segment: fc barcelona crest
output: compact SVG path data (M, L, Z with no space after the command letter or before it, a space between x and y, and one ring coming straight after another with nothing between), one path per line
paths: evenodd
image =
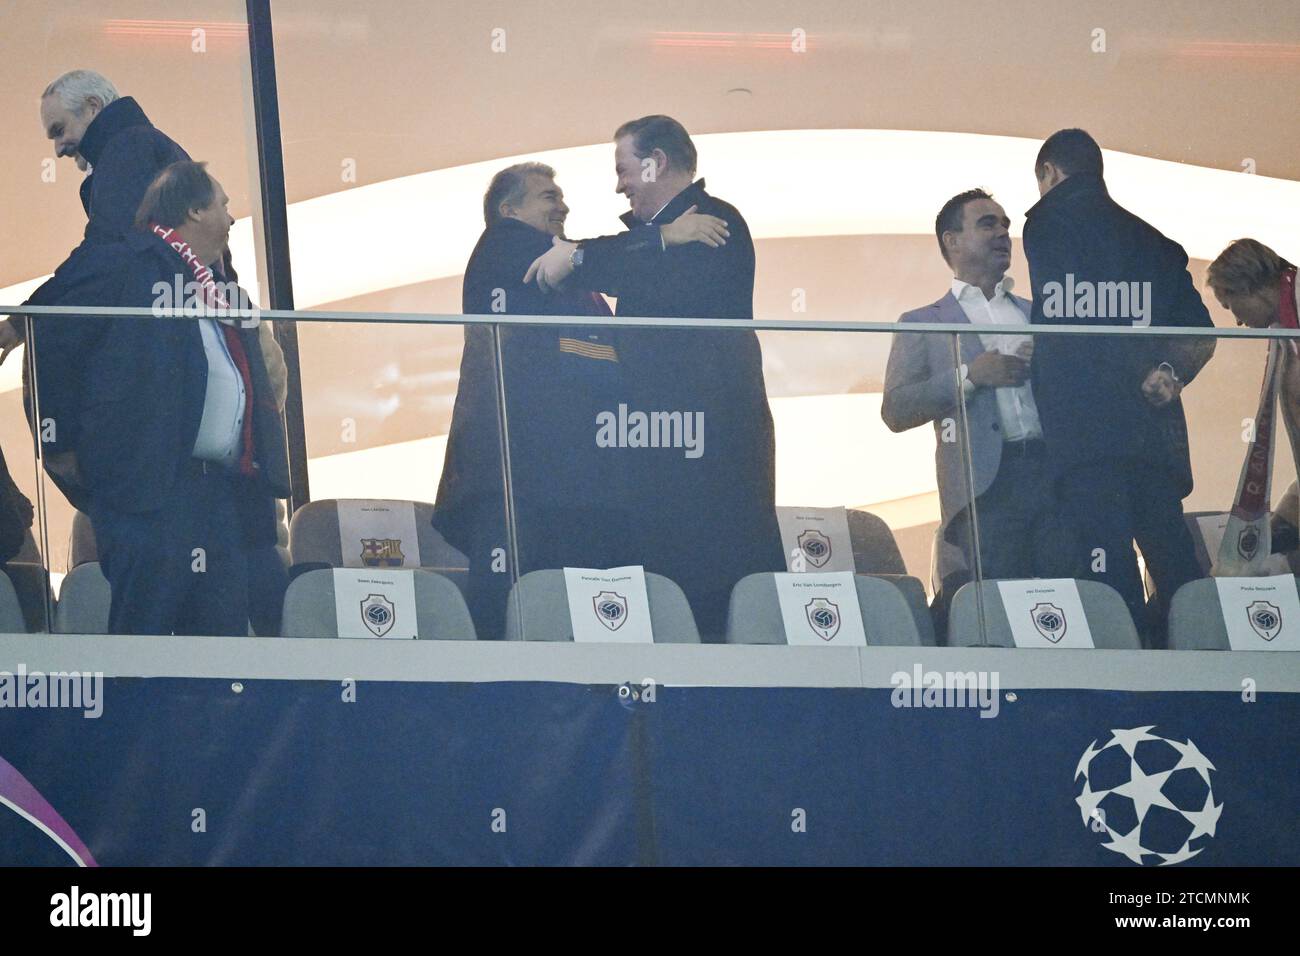
M832 554L831 540L821 532L815 529L810 529L802 532L797 539L798 546L803 552L809 564L816 568L821 568L828 562Z
M362 538L361 543L361 550L360 559L364 567L399 567L403 566L405 559L401 549L401 539L383 538Z
M628 614L628 608L626 598L614 592L602 591L593 598L593 604L596 616L600 623L611 631L617 631L626 621Z
M1059 643L1066 633L1067 625L1065 613L1060 607L1050 603L1038 603L1030 610L1031 618L1036 629L1043 637L1054 644Z
M805 607L806 617L811 628L822 640L829 642L835 637L841 627L841 618L838 606L825 598L818 597L811 600Z
M1280 633L1282 625L1281 613L1279 607L1269 602L1262 600L1258 600L1251 603L1246 609L1249 623L1253 630L1265 641L1271 641Z
M370 594L360 604L363 623L376 637L383 637L391 630L395 622L395 605L382 594Z

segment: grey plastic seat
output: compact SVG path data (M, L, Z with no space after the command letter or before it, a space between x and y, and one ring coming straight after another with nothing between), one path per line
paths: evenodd
M17 594L8 576L0 571L0 633L9 634L16 634L27 633L27 628Z
M334 567L345 567L341 546L338 516L339 499L324 499L307 503L295 512L289 526L289 550L293 564L322 563ZM440 574L451 580L463 591L467 585L468 561L465 555L449 544L431 524L433 505L423 502L409 502L414 506L416 531L420 554L420 567Z
M39 633L48 630L47 604L52 609L56 603L49 585L48 575L43 565L14 559L5 565L5 570L16 593L28 633Z
M730 644L787 644L774 573L755 573L741 579L732 590L729 607L726 641ZM879 577L855 574L855 583L867 644L875 646L921 646L922 642L911 609L898 586Z
M70 572L80 565L98 561L97 545L92 525L89 518L84 512L76 511L73 516L69 542L67 567Z
M930 611L927 595L922 581L914 576L893 574L870 574L868 576L889 582L900 590L910 609L922 646L933 646L937 644L933 618Z
M25 531L22 544L19 551L10 561L27 564L42 565L43 559L31 528Z
M442 575L421 569L388 572L413 574L416 605L417 638L428 640L476 640L476 633L462 594L455 584ZM338 638L332 569L317 569L302 574L293 580L286 592L281 627L281 637Z
M1170 650L1230 650L1228 635L1223 619L1222 607L1215 578L1202 578L1183 585L1175 594L1170 609L1168 633Z
M109 616L111 604L111 590L97 560L76 565L66 576L61 585L59 600L55 610L54 631L58 633L91 634L104 634L108 632Z
M977 646L981 644L977 589L982 593L987 633L986 645L1011 648L1015 645L997 581L987 580L979 583L972 582L962 586L954 596L949 617L948 646ZM1079 579L1076 584L1083 609L1096 649L1141 649L1141 644L1126 603L1115 589L1103 583Z
M525 573L511 589L506 608L506 640L516 640L563 642L574 641L563 569L546 569ZM687 598L679 586L667 577L646 571L645 577L654 643L701 643L697 626Z
M847 509L846 513L851 544L854 556L854 566L857 573L891 574L905 575L907 570L895 537L885 521L873 513L859 510Z

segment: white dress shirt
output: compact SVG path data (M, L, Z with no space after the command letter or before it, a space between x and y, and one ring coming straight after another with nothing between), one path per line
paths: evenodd
M227 464L234 464L240 456L243 419L246 412L246 398L243 379L228 350L223 333L214 319L200 319L199 324L208 366L208 370L204 408L193 452L195 458Z
M996 285L992 299L988 299L980 288L954 277L950 290L970 322L976 325L1026 325L1029 321L1011 296L1014 280L1008 275ZM1017 387L1000 387L995 390L1004 441L1013 442L1042 438L1042 430L1030 384L1027 380L1024 385ZM1032 337L1007 333L979 333L985 350L1013 356L1023 344L1032 342ZM967 377L968 367L963 363L961 370L964 392L968 397L977 387Z

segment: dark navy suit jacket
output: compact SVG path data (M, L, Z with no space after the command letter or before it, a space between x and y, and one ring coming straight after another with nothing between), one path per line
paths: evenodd
M53 317L38 320L36 362L40 421L53 421L55 441L46 443L46 453L74 451L81 479L80 501L131 513L175 506L185 496L186 467L191 457L206 399L207 361L198 320L161 318ZM125 243L103 246L85 254L75 279L83 302L150 309L158 299L157 284L193 279L181 259L153 235L135 232ZM248 410L253 416L257 477L244 480L241 495L247 544L274 543L274 498L289 494L283 428L260 350L256 328L238 330L249 362L253 391Z

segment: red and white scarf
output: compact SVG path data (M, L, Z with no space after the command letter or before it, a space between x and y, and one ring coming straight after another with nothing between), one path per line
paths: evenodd
M203 264L187 242L172 228L150 223L150 230L170 248L177 253L191 270L202 291L205 303L213 309L228 310L230 306L214 279L214 273L207 265Z
M220 319L220 327L229 353L243 382L248 405L241 428L240 452L237 468L240 474L251 475L255 472L252 403L260 397L255 394L248 356L232 320ZM188 243L176 233L174 229L150 223L151 232L164 242L191 270L202 291L205 303L214 310L228 311L229 305L213 277L213 271L201 262Z
M1256 576L1268 573L1268 560L1271 553L1270 502L1274 444L1276 397L1285 362L1300 360L1295 340L1271 339L1253 436L1242 470L1237 491L1213 570L1215 576ZM1282 275L1278 318L1280 327L1288 329L1299 329L1296 300L1296 270L1293 266Z

